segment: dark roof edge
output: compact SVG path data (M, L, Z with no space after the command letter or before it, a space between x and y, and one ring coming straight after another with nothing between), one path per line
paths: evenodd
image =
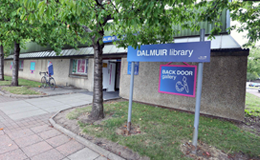
M249 51L251 50L248 49L237 48L233 49L211 49L211 56L247 56L249 55Z
M21 59L61 59L65 58L63 59L74 58L83 58L87 57L85 58L89 57L91 58L95 55L93 54L88 54L84 55L76 55L60 56L44 57L32 57L18 58ZM117 54L104 54L101 56L105 58L114 57L112 56L116 57L120 57L125 56L128 54L126 53L119 53ZM5 60L12 60L12 58L5 58Z

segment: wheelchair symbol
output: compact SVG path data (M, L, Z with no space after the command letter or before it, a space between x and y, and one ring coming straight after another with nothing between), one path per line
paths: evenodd
M181 81L178 81L176 84L176 90L179 92L181 92L185 89L186 92L189 93L189 89L188 85L186 81L187 81L187 79L184 75L182 81L183 81L183 85Z

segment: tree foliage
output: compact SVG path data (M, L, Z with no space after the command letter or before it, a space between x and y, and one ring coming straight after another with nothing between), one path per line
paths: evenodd
M14 0L1 0L0 3L0 14L1 12L0 21L1 21L0 25L0 29L1 45L6 49L12 45L10 45L11 43L14 47L14 57L13 62L12 77L12 81L11 85L19 86L18 85L18 68L19 58L20 46L21 42L25 39L27 39L33 34L31 30L30 31L31 28L28 23L26 23L22 24L20 17L21 16L19 12L17 12L17 9L21 7L20 3L16 3L18 2Z
M200 19L205 20L214 24L215 25L211 32L211 37L215 36L214 35L214 34L218 34L221 30L218 26L223 25L222 23L217 20L221 14L221 11L225 8L229 9L230 11L230 16L232 20L232 21L236 21L240 22L241 26L234 25L227 29L230 31L237 29L238 32L242 32L246 31L247 32L246 37L249 41L243 46L248 47L254 47L255 43L260 40L260 3L255 1L249 1L233 0L229 2L229 0L213 0L215 1L205 2L205 1L200 4L205 8L201 11Z
M259 48L252 48L250 51L250 53L248 57L247 72L247 80L254 80L260 77L260 52Z
M230 3L229 7L232 12L231 13L231 19L237 21L241 23L241 26L237 27L238 26L232 26L231 29L237 29L238 32L242 32L247 31L247 33L246 37L248 40L248 42L244 45L247 46L254 46L256 42L260 40L260 4L259 2L247 1L232 1L234 2Z
M21 13L21 18L23 22L27 19L31 25L36 21L40 22L42 26L49 26L50 33L45 33L48 32L45 28L41 34L47 34L51 35L56 32L60 32L64 34L57 40L50 41L50 45L53 45L57 50L62 47L62 46L67 39L71 39L72 44L76 44L76 40L82 43L87 43L94 47L94 78L93 101L92 113L91 111L90 117L96 119L104 118L103 110L102 77L102 57L104 44L102 40L106 30L112 35L117 35L120 40L113 43L122 47L132 46L135 48L143 44L152 44L172 42L175 34L180 31L172 29L174 25L179 25L184 29L199 30L200 28L198 22L204 20L200 13L204 8L207 3L206 0L202 0L200 3L196 3L196 0L188 0L182 1L178 0L174 1L170 0L163 0L159 1L155 0L130 0L126 1L116 0L58 0L60 1L52 0L45 1L37 0L27 0L22 2L23 7L19 8L19 13ZM42 43L41 38L39 37L35 41ZM69 37L66 37L66 31L69 31Z

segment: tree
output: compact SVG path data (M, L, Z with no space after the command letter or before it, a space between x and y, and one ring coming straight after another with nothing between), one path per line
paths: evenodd
M195 4L195 0L176 1L164 0L160 1L154 0L151 1L143 0L138 1L134 0L125 1L115 0L80 0L76 1L72 0L57 0L39 1L29 1L25 1L25 6L37 6L35 12L38 19L43 23L48 24L53 22L53 21L68 25L70 30L74 31L81 39L81 40L86 42L94 48L94 78L93 101L92 110L89 117L93 119L102 119L104 116L103 109L102 76L102 57L104 44L102 40L105 31L110 31L112 35L117 35L121 40L114 43L124 47L130 46L137 47L143 44L152 44L172 42L174 35L178 31L173 29L173 25L180 25L184 29L199 30L198 19L197 20L198 11L204 3ZM35 5L32 3L38 3Z
M11 85L16 86L18 86L18 78L19 60L20 48L20 44L23 40L24 39L28 38L31 33L31 32L27 23L22 24L19 13L17 13L17 10L20 6L20 4L13 0L8 0L10 1L5 0L1 0L0 3L0 10L1 14L0 21L2 22L0 25L1 31L1 35L6 37L5 38L1 44L8 44L13 43L14 48L12 76L12 80Z
M247 72L247 80L254 80L258 78L259 78L260 72L260 62L259 57L260 59L260 53L259 48L252 48L250 51L250 53L248 57Z
M0 81L3 81L4 79L4 54L3 45L0 45Z
M7 57L7 53L10 52L11 48L10 44L9 43L5 43L6 39L5 39L6 37L1 34L0 35L0 81L3 81L4 79L4 60L5 54ZM0 28L1 32L0 33L2 33L2 31Z
M34 1L30 1L27 6L27 10L22 7L24 3L19 3L14 0L0 0L0 10L1 14L0 21L5 23L0 23L1 32L0 34L4 36L5 40L2 40L1 44L8 44L12 43L14 52L13 57L12 77L12 81L11 85L18 86L18 79L19 59L20 49L28 39L36 42L42 45L50 45L58 54L61 50L61 47L67 44L77 47L77 42L74 35L67 31L66 25L52 21L52 23L48 23L44 24L39 21L35 21L35 19L40 17L36 17L35 18L36 14L30 12L33 7L32 5L36 5L36 3L31 3ZM66 41L63 40L66 39Z
M232 12L231 13L231 19L237 21L241 23L241 25L240 27L232 26L231 30L232 29L237 29L238 32L242 32L247 31L247 33L246 37L248 40L248 42L244 45L247 46L254 46L255 43L260 40L260 4L259 2L247 1L234 1L228 5L230 6L229 7Z
M205 21L212 22L214 25L214 29L212 29L210 37L214 37L214 34L218 34L221 30L220 30L219 26L223 25L222 23L218 22L219 17L221 16L221 12L225 9L229 9L230 11L230 16L233 21L237 21L241 23L241 26L235 26L237 25L232 26L227 30L231 31L237 29L238 32L242 32L247 31L247 33L246 37L249 41L243 46L246 47L253 47L256 42L260 40L260 7L260 3L258 2L250 1L232 0L230 3L229 0L217 0L208 2L202 0L201 5L204 9L201 10L201 14L199 15L199 19L203 21Z

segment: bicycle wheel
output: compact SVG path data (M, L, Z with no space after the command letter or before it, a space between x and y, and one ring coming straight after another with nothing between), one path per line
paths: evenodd
M41 87L45 88L47 86L47 82L46 77L43 76L41 79L41 85L42 83Z
M49 85L50 83L50 88L54 90L56 86L55 80L52 78L50 78Z

